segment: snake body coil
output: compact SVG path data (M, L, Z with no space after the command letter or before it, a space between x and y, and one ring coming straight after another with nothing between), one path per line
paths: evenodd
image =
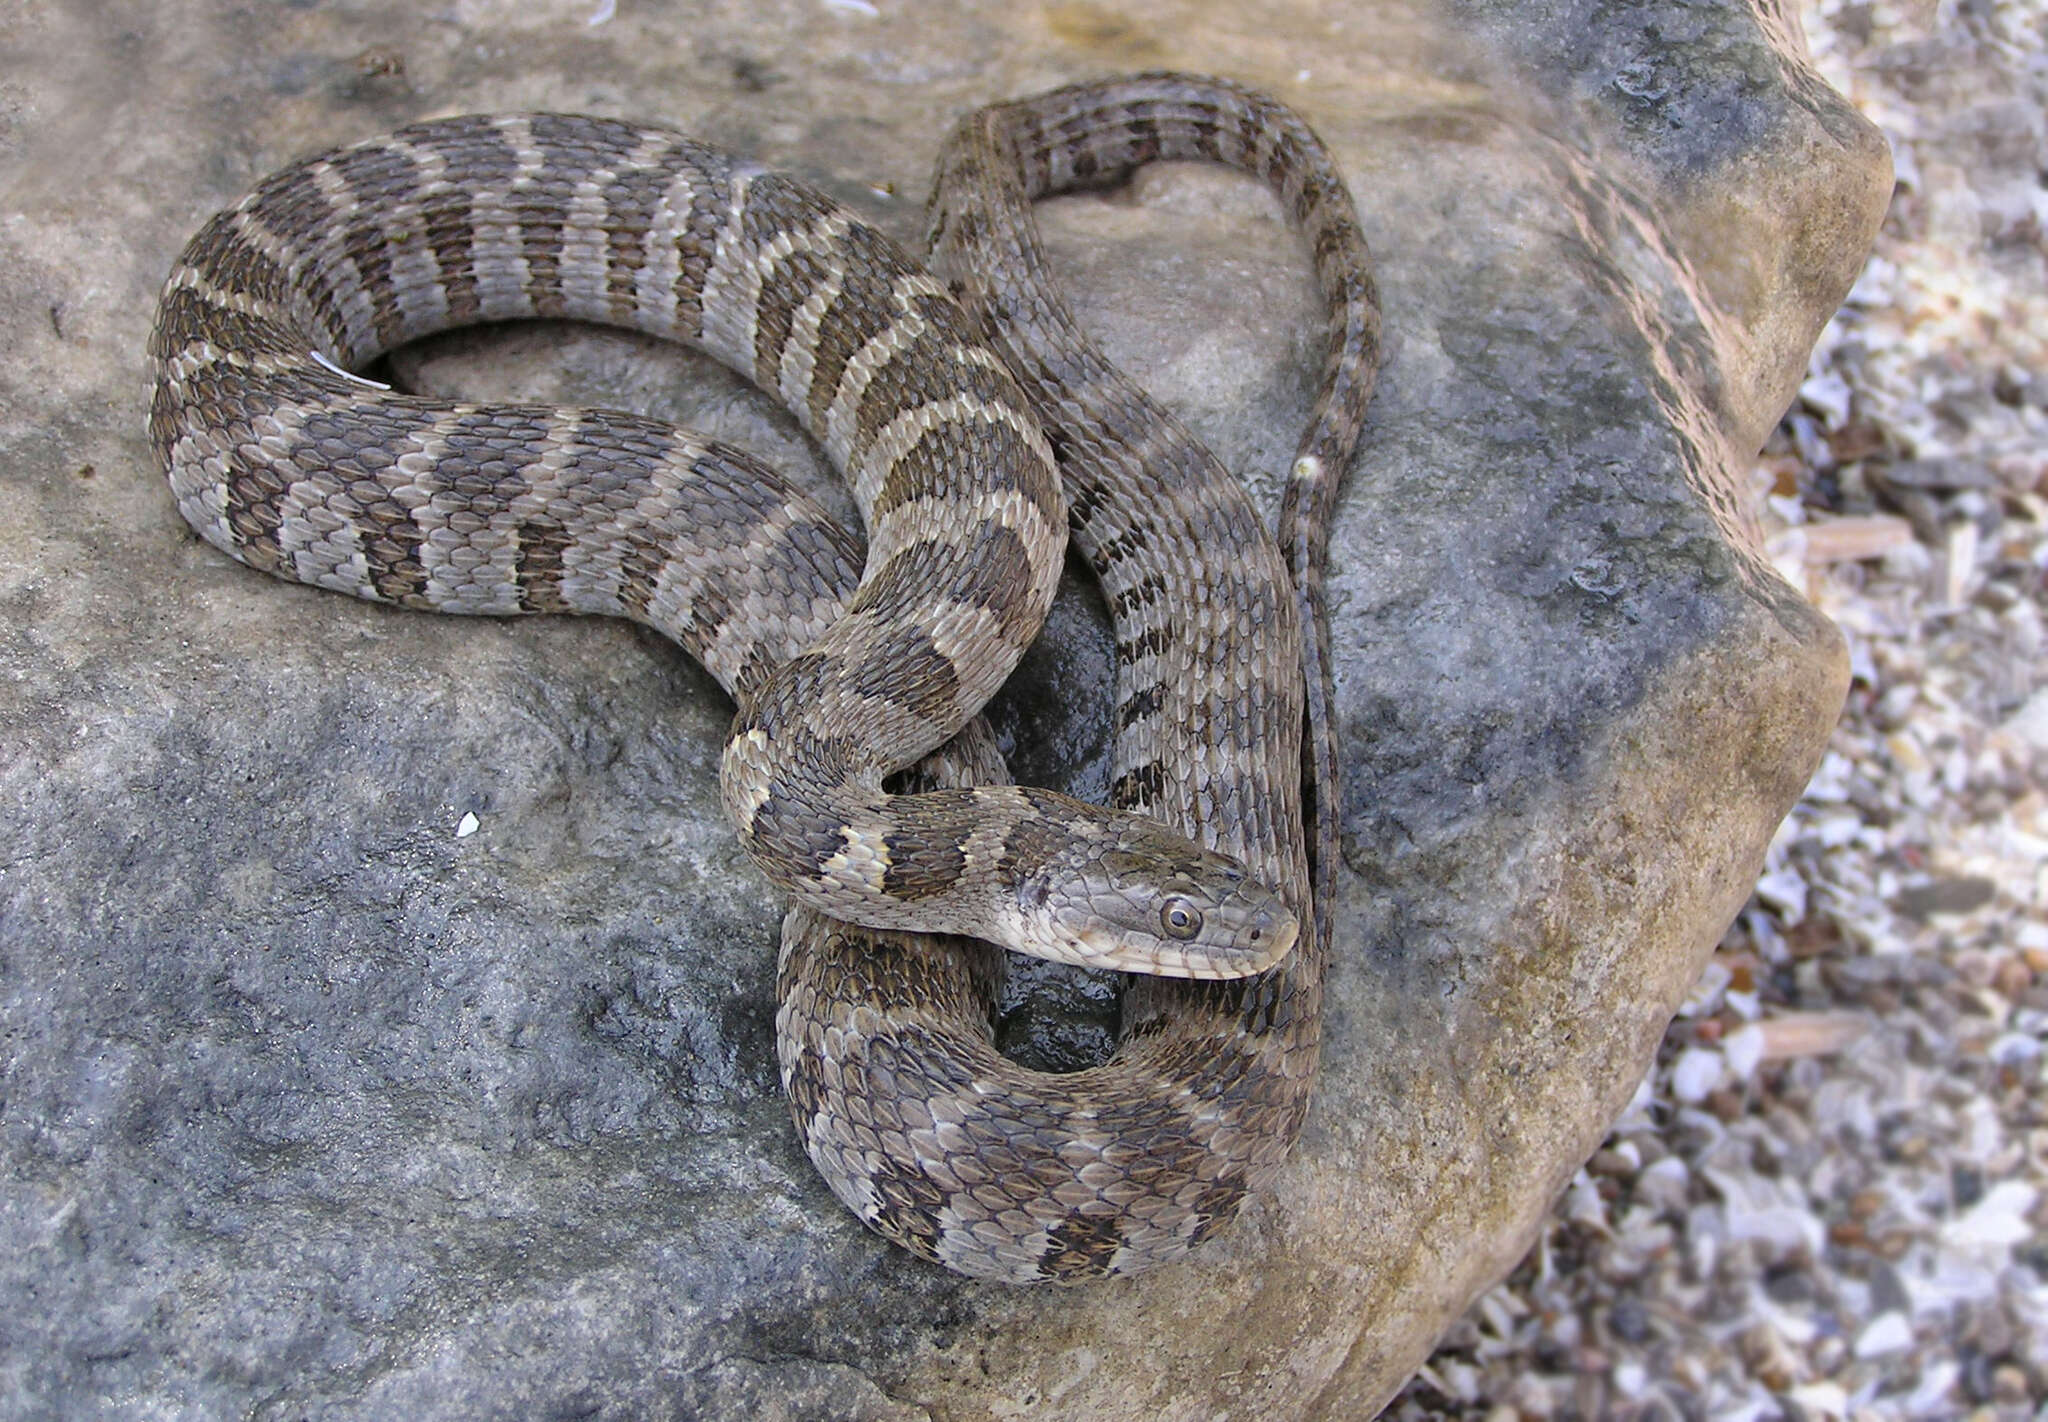
M740 707L721 767L724 802L758 864L796 899L784 955L783 1067L807 1142L833 1186L883 1232L969 1273L1016 1279L1121 1273L1174 1255L1221 1220L1286 1151L1307 1096L1322 951L1298 927L1309 918L1294 798L1301 688L1293 595L1278 559L1263 555L1219 646L1141 638L1155 687L1199 679L1222 726L1200 753L1224 766L1276 733L1286 748L1228 791L1173 790L1208 773L1180 763L1175 703L1145 711L1168 731L1124 771L1117 809L1003 784L969 718L1008 673L1042 620L1059 567L1067 509L1041 420L1055 419L1042 389L1028 397L946 289L857 219L810 190L670 132L577 116L515 115L441 120L305 161L273 177L195 236L167 284L150 350L158 373L150 427L182 513L207 539L255 568L375 600L468 613L578 612L630 616L673 636L731 690ZM630 326L702 347L787 404L848 480L867 527L864 572L853 541L748 457L663 424L608 411L438 403L384 390L346 372L398 344L453 325L555 315ZM1018 1087L1075 1108L1063 1115L983 1118L955 1058L907 1051L895 1028L987 1046L986 1008L918 957L955 951L907 932L974 936L1039 955L1190 977L1248 980L1141 1007L1181 1048L1094 1096L1085 1073ZM1177 553L1138 551L1153 533L1214 534L1205 517L1107 534L1117 501L1099 481L1076 492L1076 523L1097 562L1129 565L1119 600L1177 599L1184 586L1136 571ZM1200 1122L1199 1187L1125 1164L1142 1145L1119 1121L1137 1092L1179 1100ZM1073 1181L1038 1180L1039 1212L989 1208L982 1185L1043 1150L1069 1160ZM1205 1083L1221 1048L1244 1042L1283 1098L1277 1109ZM1224 522L1227 476L1209 468L1200 487L1140 482L1141 497ZM946 765L981 753L979 770L934 771L919 794L885 794L881 782L967 727ZM1210 113L1250 91L1180 80ZM1212 1155L1218 1140L1255 1136L1256 1149ZM906 1176L897 1155L937 1167ZM1214 613L1186 614L1212 636Z
M1335 734L1330 723L1320 579L1325 525L1360 435L1379 357L1377 297L1368 252L1335 165L1307 125L1271 98L1223 80L1174 73L1077 86L989 108L965 119L941 154L930 210L932 256L1018 377L1037 415L1060 447L1076 544L1102 583L1118 654L1112 797L1121 806L1156 816L1283 886L1289 905L1308 921L1311 877L1324 886L1336 860ZM865 937L797 912L786 925L779 1044L798 1126L822 1172L843 1200L881 1233L967 1274L1013 1281L1078 1282L1177 1260L1235 1216L1238 1206L1276 1173L1303 1122L1318 1056L1322 977L1329 950L1327 890L1315 894L1314 931L1277 967L1255 978L1177 984L1159 978L1132 978L1124 991L1122 1044L1109 1062L1090 1070L1048 1077L1016 1066L995 1052L987 1028L992 965L967 944ZM1242 487L1189 432L1125 378L1090 344L1053 286L1029 209L1034 198L1120 177L1138 163L1196 158L1236 167L1266 182L1307 239L1328 313L1322 390L1290 471L1276 548ZM1312 792L1315 854L1305 856L1301 788Z

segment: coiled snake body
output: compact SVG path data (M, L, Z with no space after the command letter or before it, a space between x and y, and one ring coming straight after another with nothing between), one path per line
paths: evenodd
M182 513L206 538L255 568L375 600L468 613L577 612L629 616L674 637L733 693L739 708L720 771L725 804L757 864L794 898L782 959L782 1073L807 1147L837 1194L887 1236L966 1273L1018 1281L1131 1272L1180 1255L1274 1171L1299 1127L1312 1077L1326 931L1300 932L1311 916L1299 807L1303 645L1307 645L1322 876L1333 824L1319 638L1298 635L1298 601L1314 602L1322 514L1357 436L1377 350L1374 301L1350 204L1312 133L1273 101L1225 82L1160 75L1076 88L977 115L955 136L934 198L936 254L972 313L875 230L805 187L668 131L561 114L434 121L293 165L201 230L168 280L150 350L158 375L150 428ZM1037 263L1028 199L1156 157L1215 157L1266 177L1310 235L1333 320L1324 396L1289 489L1283 558L1227 474L1079 339ZM452 326L524 316L565 316L633 327L702 347L783 400L847 479L867 527L867 551L749 457L672 427L612 411L450 404L387 391L345 372L406 341ZM1120 734L1115 808L1008 785L974 715L1037 632L1057 577L1070 498L1075 532L1118 613ZM1103 1068L1049 1078L1021 1071L991 1049L986 968L961 935L1048 957L1211 981L1144 987L1126 1005L1128 1047ZM955 737L909 793L885 793L882 780ZM1065 495L1047 429L1066 450Z

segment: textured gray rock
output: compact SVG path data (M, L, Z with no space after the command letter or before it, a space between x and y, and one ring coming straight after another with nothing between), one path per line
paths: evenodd
M713 6L686 31L661 8L476 4L318 9L126 3L0 17L0 141L10 197L0 229L0 595L7 609L0 733L0 1411L13 1415L993 1417L1366 1416L1394 1390L1466 1299L1516 1260L1550 1199L1623 1103L1819 752L1846 675L1836 636L1749 551L1737 486L1876 225L1888 184L1882 143L1803 67L1777 8L1520 0L1424 7L1167 7L1138 20L1090 5ZM146 454L142 348L158 282L190 229L284 159L431 112L566 107L671 122L801 173L910 238L938 133L974 104L1085 75L1161 64L1226 72L1271 87L1308 114L1346 165L1382 266L1391 359L1337 534L1333 580L1349 798L1336 966L1319 1100L1286 1181L1192 1266L1089 1291L1002 1291L934 1271L865 1235L810 1173L777 1094L771 1040L775 905L717 816L714 755L728 713L705 679L652 637L601 624L474 624L388 612L250 575L185 534ZM1263 198L1216 174L1167 169L1046 213L1077 302L1114 352L1270 493L1306 409L1315 325L1303 262ZM816 473L786 420L703 362L632 341L530 331L425 356L415 374L483 394L524 388L693 417ZM1024 779L1101 789L1103 641L1080 595L998 709ZM1089 1038L1086 1017L1034 1015L1021 1035L1051 1056Z

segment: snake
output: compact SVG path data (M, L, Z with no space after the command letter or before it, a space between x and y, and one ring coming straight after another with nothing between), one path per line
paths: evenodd
M1272 1181L1302 1125L1316 1071L1337 837L1336 751L1322 586L1328 517L1362 433L1380 355L1380 314L1369 252L1335 162L1304 120L1267 95L1227 80L1165 72L1069 87L971 114L942 148L927 218L931 259L1011 366L1061 454L1076 546L1101 583L1116 641L1112 802L1179 827L1280 885L1310 929L1290 957L1260 975L1200 982L1128 979L1119 1047L1105 1064L1059 1075L1028 1071L997 1053L987 1028L1000 961L970 945L878 941L796 912L785 929L779 1041L785 1085L812 1158L844 1203L886 1237L963 1273L1010 1282L1074 1283L1140 1272L1186 1257ZM1141 163L1168 159L1217 161L1265 181L1304 237L1326 310L1322 386L1286 478L1275 546L1240 481L1093 346L1059 295L1030 207L1052 193L1117 182ZM928 1096L899 1088L905 1075L944 1087Z
M1165 569L1167 523L1118 532L1117 458L1082 460L1102 475L1061 482L1093 429L1017 373L1019 332L992 285L941 279L839 203L788 177L663 127L538 112L431 120L291 164L204 225L172 267L152 330L150 436L181 515L205 540L256 570L382 603L467 614L571 613L627 617L671 637L727 689L737 709L720 761L720 798L754 864L791 899L780 972L779 1047L794 1117L828 1184L883 1235L963 1273L1019 1283L1130 1273L1184 1254L1269 1176L1298 1131L1313 1075L1322 959L1300 830L1306 588L1219 468L1133 487L1179 517L1208 562L1248 568L1241 607ZM1308 507L1355 439L1376 346L1376 312L1348 199L1313 134L1276 103L1230 82L1158 74L1076 88L1079 118L981 132L1038 170L1033 195L1157 157L1214 156L1265 176L1308 230L1334 318L1316 448L1297 459L1287 507ZM440 401L392 389L361 374L390 349L445 329L531 316L624 326L701 349L782 402L849 485L865 545L751 456L688 431L620 411ZM1130 610L1198 598L1182 616L1207 644L1119 618L1119 661L1149 669L1151 693L1119 676L1126 730L1148 721L1108 807L1008 782L977 712L1014 668L1051 605L1070 523L1098 568L1121 562ZM969 943L1174 979L1193 996L1134 997L1126 1034L1175 1051L1033 1082L989 1054L988 963ZM1194 1142L1164 1174L1147 1150L1161 1101ZM993 216L962 207L937 231L937 253L967 253ZM1199 727L1171 695L1198 681L1219 720ZM987 189L993 155L970 140L956 168ZM989 190L1030 248L1028 197ZM978 1067L1018 1089L1001 1102L981 1100ZM1131 424L1126 452L1178 438ZM1215 776L1174 757L1178 737L1220 769ZM947 973L971 959L964 993Z

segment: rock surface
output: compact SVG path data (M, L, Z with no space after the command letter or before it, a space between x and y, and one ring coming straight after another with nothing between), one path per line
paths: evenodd
M687 30L657 6L244 7L128 3L0 17L0 151L10 196L0 231L0 594L8 610L0 700L0 1411L20 1415L1359 1418L1384 1402L1467 1298L1514 1262L1549 1201L1624 1102L1820 751L1844 687L1839 640L1753 552L1738 481L1861 259L1888 189L1882 143L1804 68L1777 9L1528 0L1358 7L1168 5L1135 19L1096 5L712 5ZM1304 111L1345 163L1382 266L1390 358L1332 554L1338 674L1348 753L1345 864L1322 1088L1285 1182L1191 1266L1087 1291L1008 1291L949 1277L866 1236L809 1171L774 1082L772 953L779 910L719 819L714 764L728 713L706 679L652 637L595 623L461 623L365 607L246 573L183 531L143 443L144 339L158 282L197 222L289 157L434 112L548 106L667 121L798 172L910 239L938 133L976 103L1088 75L1160 64L1225 72L1269 87ZM1076 303L1114 353L1270 495L1307 407L1315 316L1301 257L1265 199L1232 178L1173 168L1045 213ZM688 417L816 471L773 407L697 360L638 342L530 331L424 356L414 373L483 394L535 388ZM1080 594L997 710L1024 779L1100 789L1106 646Z

